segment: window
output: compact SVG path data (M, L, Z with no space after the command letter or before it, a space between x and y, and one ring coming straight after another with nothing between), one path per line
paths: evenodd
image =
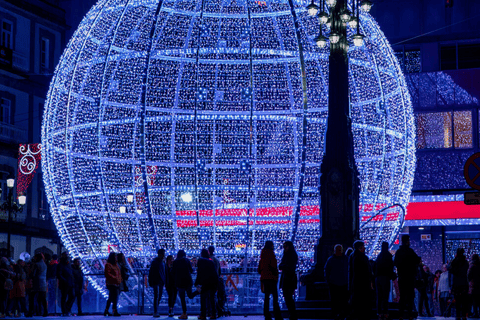
M421 72L421 51L417 49L418 50L407 50L395 51L395 53L394 53L397 58L402 69L405 73L416 73Z
M421 59L420 50L412 50L410 51L405 51L405 63L404 61L405 68L405 72L408 73L416 73L421 72Z
M441 47L441 70L467 69L474 68L480 68L480 44L462 44L460 45L455 45L445 46Z
M400 65L400 67L403 71L405 69L404 66L404 54L403 50L401 51L395 51L394 54L397 58L398 61Z
M41 66L41 70L42 72L50 70L49 69L49 39L42 37L41 42L40 61Z
M455 45L451 46L445 46L441 47L440 51L441 57L441 70L453 70L457 68L457 50Z
M1 191L0 198L1 201L6 201L7 199L8 190L7 185L5 180L0 180L0 187Z
M454 148L473 148L472 122L472 111L454 111Z
M0 122L9 123L11 123L11 101L7 99L3 98L0 98Z
M420 113L416 114L417 142L417 149L442 148L452 148L452 125L451 112L439 112L437 113Z
M38 209L39 209L38 214L38 218L42 220L48 220L49 216L48 214L49 212L48 203L46 198L46 194L44 190L43 189L39 189L38 192L38 202L39 200Z
M8 48L13 49L13 23L7 20L2 20L1 37L1 45Z
M415 115L416 120L417 138L417 149L448 148L456 148L461 149L473 147L472 116L472 112L469 110L465 111L446 112L424 113L419 113Z
M458 45L458 69L462 69L479 68L480 66L480 44L471 44L467 45Z

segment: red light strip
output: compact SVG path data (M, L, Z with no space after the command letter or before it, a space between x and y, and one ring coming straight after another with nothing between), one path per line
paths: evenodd
M412 202L407 207L407 213L406 220L425 220L448 219L475 218L480 218L480 206L468 206L460 201L448 201L444 202ZM206 219L200 221L200 226L242 226L246 225L246 220L236 220L239 218L246 217L246 209L219 209L215 210L215 217L227 217L238 218L233 220L215 220ZM262 217L266 218L271 217L291 217L293 213L293 207L268 207L268 208L256 208L256 217ZM278 220L258 219L260 220L250 221L250 225L269 225L288 224L292 222L290 219ZM300 217L319 216L319 206L302 206L300 213ZM177 227L196 227L196 220L193 219L177 220ZM177 211L177 216L182 217L195 217L195 210L189 210L187 211ZM393 221L399 218L400 212L389 212L386 217L386 221ZM303 224L319 223L319 219L300 219L298 223ZM202 217L213 217L213 210L201 210L199 214ZM363 206L363 212L373 212L373 204L368 204ZM371 220L376 222L383 220L383 215L379 215ZM383 208L386 204L376 204L376 210ZM361 221L366 221L372 216L363 216ZM250 208L250 215L254 215L254 210Z

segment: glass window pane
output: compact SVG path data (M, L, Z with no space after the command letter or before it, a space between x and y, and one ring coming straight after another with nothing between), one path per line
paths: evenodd
M462 45L458 46L458 69L463 69L480 68L480 44L474 44L472 45Z
M456 47L454 46L443 46L445 47L441 47L440 52L441 50L441 70L452 70L457 68L456 63Z
M420 113L416 114L417 144L417 149L440 148L452 148L452 125L451 112L439 112L437 113Z
M473 144L472 127L472 111L454 111L454 130L455 148L472 148Z
M397 58L398 61L403 72L404 70L405 72L404 67L404 59L403 55L404 55L403 51L395 51L394 53Z
M408 73L417 73L421 71L421 59L420 50L414 50L410 51L406 51L405 54L405 62L404 60L405 66L405 72Z

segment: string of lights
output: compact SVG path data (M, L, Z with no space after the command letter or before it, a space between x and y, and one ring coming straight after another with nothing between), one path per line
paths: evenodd
M86 273L99 273L110 250L123 250L133 269L146 267L158 247L164 247L169 254L185 248L188 255L198 255L200 247L214 245L218 255L228 262L247 256L255 260L266 240L273 240L279 253L282 242L294 238L296 248L303 259L310 259L320 231L319 204L319 169L322 162L328 99L328 51L318 44L319 20L310 18L304 1L271 0L266 2L219 0L100 0L86 15L61 57L48 93L42 129L42 164L44 180L53 218L63 242L72 256L83 258ZM392 240L403 220L403 211L396 207L385 209L379 217L372 218L379 210L397 204L406 207L410 194L415 164L415 129L410 98L400 66L381 30L369 14L356 7L350 9L360 23L349 22L348 36L363 35L361 46L349 46L350 95L355 154L361 184L360 211L362 221L369 221L361 231L371 249L381 240ZM321 28L331 42L327 21ZM102 289L101 280L93 278L98 289Z

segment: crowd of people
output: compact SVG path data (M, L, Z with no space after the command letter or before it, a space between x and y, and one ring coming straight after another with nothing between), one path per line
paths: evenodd
M332 313L335 319L370 319L374 300L376 304L379 320L389 319L389 301L392 294L391 285L394 284L394 300L399 298L400 319L413 319L416 312L420 316L434 316L434 301L438 303L441 316L451 316L454 307L457 320L480 316L480 260L478 254L473 254L469 263L462 248L458 249L455 258L433 274L410 246L409 235L402 235L401 244L394 257L389 251L389 243L382 243L381 251L375 260L369 260L365 253L364 241L357 241L344 253L342 245L335 245L333 255L329 257L322 270L329 289ZM62 315L70 316L73 303L77 303L78 315L82 315L82 295L87 289L79 258L74 259L72 264L66 252L58 261L56 255L51 257L38 253L30 261L19 260L15 263L5 258L0 258L0 318L8 316L48 316L48 302L52 291L59 289ZM200 258L190 262L184 250L179 250L175 258L171 255L165 257L165 249L159 249L156 257L151 263L148 274L148 284L153 290L153 305L154 317L159 317L159 303L165 290L168 296L168 316L174 317L173 311L178 296L183 313L177 319L188 319L186 298L192 299L199 294L201 307L199 319L214 319L222 315L219 306L225 298L225 284L222 277L222 265L215 255L215 248L201 249ZM264 316L266 320L281 320L278 287L282 290L290 320L298 320L294 297L298 282L297 273L299 258L291 241L283 243L283 253L280 263L276 259L273 241L266 241L258 262L257 270L260 275L261 290L264 295ZM111 252L104 266L106 287L109 293L104 316L120 316L117 306L120 293L129 291L128 282L130 270L123 254ZM273 312L269 309L271 295L273 302ZM191 278L194 272L193 263L196 268L196 279ZM418 304L414 303L416 294Z
M387 242L383 242L380 253L375 260L369 260L365 253L365 246L363 241L356 241L352 252L343 253L343 248L340 244L335 246L334 253L327 261L324 267L324 275L329 287L333 314L336 319L371 319L373 302L376 301L378 319L389 319L389 300L391 293L392 282L397 289L396 294L399 298L399 319L414 319L416 315L434 317L434 300L439 302L441 316L451 316L453 307L456 312L456 319L476 318L480 317L480 262L478 254L473 254L469 264L462 248L458 249L455 257L450 263L443 266L443 270L437 270L434 275L428 266L424 265L421 259L410 246L410 239L409 235L402 235L402 243L394 256L388 251L389 246ZM418 304L414 303L417 290Z
M78 310L78 314L82 315L81 297L86 289L86 285L83 272L81 268L81 261L78 257L72 264L68 256L65 252L58 261L58 255L49 256L45 256L41 253L37 253L32 259L25 261L20 259L16 263L4 257L0 258L0 319L8 316L18 317L23 316L27 317L40 316L48 316L48 301L52 293L55 295L58 283L58 288L61 294L61 311L63 315L69 315L73 304L76 298Z
M221 264L214 254L215 249L212 245L206 249L202 249L200 257L195 263L197 270L195 283L192 279L193 270L191 261L187 258L184 250L179 250L175 260L170 255L165 259L165 249L159 249L156 258L152 261L148 275L148 285L153 288L154 297L153 301L154 317L159 317L158 307L165 287L168 296L168 313L170 317L174 317L173 310L177 296L181 299L182 314L177 319L188 319L186 297L191 299L200 294L200 314L198 319L203 320L209 315L211 319L216 319L219 315L219 306L225 295L225 285L221 276ZM265 245L261 252L260 260L258 264L258 270L261 282L261 290L265 294L264 307L265 320L273 320L269 309L270 297L273 296L274 314L275 320L282 320L278 299L278 290L279 270L281 270L280 285L290 316L290 320L297 320L294 298L294 292L297 287L297 280L296 269L298 261L298 256L291 240L283 244L284 251L282 259L279 265L275 256L273 241L266 241ZM111 277L111 280L107 280L107 287L109 291L109 301L113 301L114 315L119 315L116 311L116 303L118 299L118 288L122 278L120 271L115 268L115 254L111 253L109 259L112 257L111 264L105 267L105 274L107 278ZM109 303L107 303L105 315L109 314ZM110 269L115 269L113 273Z

